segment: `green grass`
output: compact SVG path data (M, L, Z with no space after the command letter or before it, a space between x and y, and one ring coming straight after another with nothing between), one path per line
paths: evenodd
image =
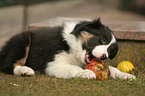
M126 80L116 80L110 79L102 81L96 80L91 80L78 78L70 79L60 79L43 75L37 75L30 77L25 77L9 75L1 73L0 74L0 96L43 96L145 96L145 75L141 75L137 77L137 80L130 81Z

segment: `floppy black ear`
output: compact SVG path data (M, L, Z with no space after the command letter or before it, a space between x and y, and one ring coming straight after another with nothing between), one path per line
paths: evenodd
M115 57L118 51L118 46L115 42L115 44L113 44L108 48L109 58L112 59Z
M101 22L100 18L93 20L93 22L88 25L90 27L94 29L98 29L102 27L103 26Z

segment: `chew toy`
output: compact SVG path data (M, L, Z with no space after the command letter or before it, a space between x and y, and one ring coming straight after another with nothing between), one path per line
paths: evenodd
M108 77L108 73L109 73L108 69L108 65L103 62L100 61L96 58L92 58L94 59L91 59L90 63L85 66L85 69L88 69L93 71L96 75L96 79L101 80L107 79Z

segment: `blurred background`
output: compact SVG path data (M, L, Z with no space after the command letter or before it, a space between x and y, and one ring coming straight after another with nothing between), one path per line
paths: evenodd
M145 0L0 0L0 46L10 37L17 33L27 30L28 23L29 24L35 23L37 22L44 21L51 18L59 16L72 17L89 18L93 19L99 17L101 17L102 21L117 21L115 22L124 21L145 21Z
M56 17L60 16L63 17L70 17L85 18L94 19L98 17L101 17L101 21L104 22L108 22L115 21L116 23L122 21L145 21L145 0L0 0L0 49L4 44L6 40L7 40L14 35L23 31L26 31L29 24L37 23L43 21ZM131 61L137 65L140 64L141 68L145 71L145 64L142 62L145 62L145 57L144 59L145 53L144 46L145 46L144 42L139 42L127 41L125 42L121 41L119 43L121 51L118 52L118 57L114 61L116 65L119 62L128 58L127 60ZM123 56L127 54L131 54L126 56ZM135 48L137 49L132 49ZM122 54L124 55L119 55Z

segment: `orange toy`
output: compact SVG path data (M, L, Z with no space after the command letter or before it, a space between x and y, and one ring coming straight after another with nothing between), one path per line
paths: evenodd
M103 62L100 61L96 58L92 58L94 59L91 59L90 63L85 66L85 69L88 69L93 71L93 73L94 71L98 80L103 80L108 78L108 73L109 73L108 69L108 65Z

